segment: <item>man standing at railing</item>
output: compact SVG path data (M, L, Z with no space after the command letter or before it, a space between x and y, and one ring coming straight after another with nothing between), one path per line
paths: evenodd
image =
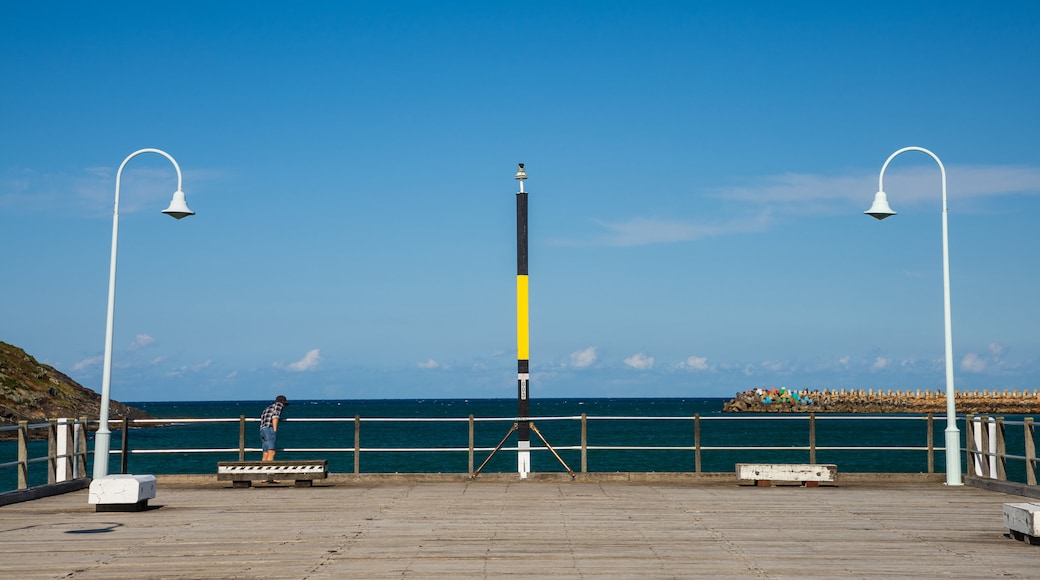
M284 395L278 395L275 401L262 412L260 419L260 434L262 446L262 461L272 461L275 457L277 432L280 416L284 407L289 405L289 403Z

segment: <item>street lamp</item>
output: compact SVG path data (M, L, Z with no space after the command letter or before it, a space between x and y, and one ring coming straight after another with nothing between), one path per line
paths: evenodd
M115 193L107 314L105 347L99 422L99 428L96 434L93 473L94 479L101 479L108 475L108 467L111 433L109 427L110 386L114 319L114 304L116 275L119 205L121 174L124 168L132 158L145 153L155 153L166 157L176 169L178 185L168 208L161 212L178 220L196 213L187 207L182 187L182 178L181 171L176 161L167 153L158 149L146 148L134 152L124 160L117 171Z
M865 213L880 220L897 214L889 206L883 184L883 180L886 169L894 158L907 151L918 151L929 155L938 165L941 173L942 209L943 288L944 292L945 348L947 425L945 431L946 481L947 486L962 486L960 455L960 437L956 421L955 396L953 369L952 329L950 295L948 234L948 218L946 175L945 168L940 160L932 151L919 147L906 147L896 151L885 161L879 176L879 187L872 205Z

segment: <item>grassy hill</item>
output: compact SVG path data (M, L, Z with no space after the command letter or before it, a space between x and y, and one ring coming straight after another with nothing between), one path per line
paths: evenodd
M32 423L60 417L98 419L100 412L100 394L83 386L51 366L40 363L22 349L0 341L0 426L14 425L23 419ZM146 412L111 400L109 410L111 419L134 418L151 418Z

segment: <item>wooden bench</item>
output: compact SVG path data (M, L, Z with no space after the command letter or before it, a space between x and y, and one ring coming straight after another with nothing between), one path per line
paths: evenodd
M1040 545L1040 520L1037 516L1040 511L1040 503L1006 503L1002 505L1005 525L1016 540L1025 541L1031 545Z
M818 487L821 482L833 483L836 479L837 467L833 464L736 464L736 472L739 482L750 481L758 486L769 487L775 482L797 482L807 487Z
M327 465L327 460L282 460L265 462L259 461L238 461L218 462L217 475L218 481L233 481L233 487L251 487L252 481L293 480L296 487L311 487L314 480L327 478L328 474Z

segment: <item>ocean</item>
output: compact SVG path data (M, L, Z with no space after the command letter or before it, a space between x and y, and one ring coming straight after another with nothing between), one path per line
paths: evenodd
M804 415L736 415L722 412L724 398L578 398L531 400L531 422L572 471L581 470L581 423L576 417L587 414L587 469L591 472L677 472L697 470L693 449L645 449L649 447L694 447L695 439L694 415L700 415L701 472L732 472L736 463L776 462L808 463L809 422ZM331 473L351 473L354 469L354 416L361 416L360 443L363 450L359 458L360 473L468 473L469 415L475 416L474 438L476 448L493 448L504 440L516 418L516 399L291 400L279 430L279 459L328 459ZM239 416L256 419L269 401L225 401L221 402L146 402L128 403L170 423L162 426L129 429L128 471L132 473L172 474L215 473L217 461L238 460L238 451L196 453L189 450L239 448ZM830 417L818 414L815 426L817 463L836 463L840 472L927 472L928 424L917 416ZM539 435L532 431L532 472L565 471L565 467L543 446ZM515 432L484 467L484 472L516 472ZM110 473L119 473L121 431L113 428ZM246 422L245 448L260 448L257 422ZM15 468L0 469L0 491L15 488ZM15 442L0 441L0 464L16 459ZM945 417L934 417L933 445L942 447ZM45 481L45 462L30 467L30 485ZM934 452L934 472L944 471L944 452ZM34 441L30 456L45 455L46 443ZM491 452L478 450L474 454L475 468L480 466ZM182 422L177 419L236 419L231 422ZM178 449L175 453L139 453L139 450ZM394 451L401 449L427 450L433 448L455 448L459 451ZM260 451L248 451L246 460L260 460ZM1008 430L1008 449L1014 449L1014 431ZM640 449L600 449L596 447L636 447ZM911 446L913 450L876 449ZM804 449L768 449L764 447L800 447ZM837 447L858 447L853 450L829 449ZM88 450L94 449L91 435Z

